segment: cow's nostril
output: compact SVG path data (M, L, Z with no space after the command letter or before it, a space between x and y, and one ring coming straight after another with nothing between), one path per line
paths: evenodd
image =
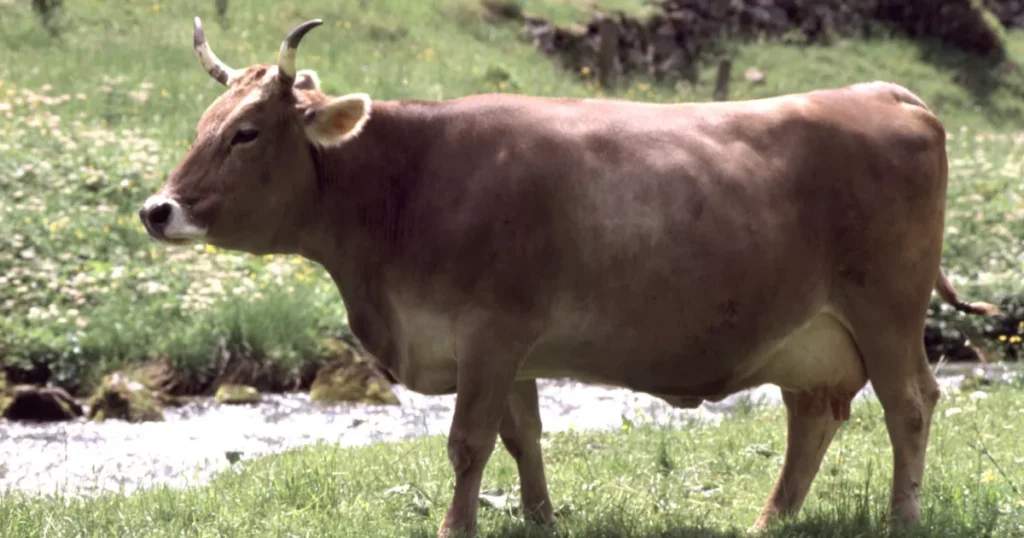
M148 219L151 225L158 226L163 226L167 224L170 219L172 211L171 205L167 203L162 203L150 209Z

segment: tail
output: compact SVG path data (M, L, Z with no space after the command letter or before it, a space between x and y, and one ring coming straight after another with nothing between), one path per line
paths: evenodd
M959 311L971 314L993 317L1001 314L1000 310L995 305L984 302L980 302L966 303L960 299L955 289L940 266L937 280L935 284L935 289L942 300L952 306Z

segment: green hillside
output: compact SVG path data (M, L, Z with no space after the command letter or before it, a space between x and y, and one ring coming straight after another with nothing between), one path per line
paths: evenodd
M199 114L223 90L202 71L191 49L192 16L202 16L211 45L222 59L234 66L273 61L283 35L301 20L320 17L326 24L309 35L299 51L299 67L317 69L328 93L368 92L376 99L440 99L493 91L568 96L602 95L593 85L583 84L520 38L517 24L490 24L471 0L331 0L231 2L225 25L219 24L212 1L66 1L56 37L46 32L27 2L0 3L0 340L0 360L28 369L45 363L58 383L81 390L122 364L164 357L180 368L206 366L219 350L272 361L295 373L302 362L319 360L322 338L346 333L346 318L336 291L321 269L295 257L256 257L204 248L167 248L150 241L136 218L137 207L158 186L189 145ZM842 40L826 48L753 43L735 47L732 99L772 95L876 79L896 81L919 93L938 112L951 134L952 179L945 264L963 293L974 299L993 300L1019 292L1024 212L1021 161L1024 156L1024 88L1016 71L993 69L975 57L931 43L882 38L871 42ZM658 87L649 80L633 80L608 94L639 100L668 101L710 100L713 66L707 66L698 84ZM533 0L522 3L529 12L566 22L586 20L589 0ZM1024 35L1008 32L1011 61L1024 56ZM768 75L763 86L745 83L742 72L755 66ZM605 0L603 5L641 11L641 0Z

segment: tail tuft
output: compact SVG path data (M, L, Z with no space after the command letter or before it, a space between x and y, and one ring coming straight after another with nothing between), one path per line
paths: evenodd
M940 266L935 286L935 289L942 300L956 309L961 312L989 317L993 317L1001 315L1000 309L996 306L990 303L984 302L975 302L969 303L962 301Z
M961 301L951 305L956 309L962 312L989 317L993 317L1000 316L1002 313L1000 309L995 305L985 302L976 302L968 303Z

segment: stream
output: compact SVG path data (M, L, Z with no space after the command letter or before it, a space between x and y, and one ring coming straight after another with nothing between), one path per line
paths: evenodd
M264 395L262 403L250 405L220 405L205 397L179 408L165 408L165 421L135 424L114 420L97 423L85 420L45 424L22 423L0 420L0 491L16 490L31 494L64 493L78 496L123 489L126 493L158 484L180 487L203 484L215 473L230 466L226 453L237 452L242 460L320 441L348 446L447 433L454 407L454 396L423 396L397 385L393 388L401 406L375 406L348 404L324 406L310 402L306 393ZM733 395L719 403L706 403L695 409L675 409L652 396L623 389L579 383L568 380L542 380L538 382L544 431L585 430L607 430L621 427L623 417L679 427L698 420L716 423L743 401L777 406L782 401L778 388L768 384ZM944 391L956 388L977 365L949 364L937 373ZM982 368L988 380L1012 375L1012 367L987 365ZM870 384L858 394L857 399L875 398Z

